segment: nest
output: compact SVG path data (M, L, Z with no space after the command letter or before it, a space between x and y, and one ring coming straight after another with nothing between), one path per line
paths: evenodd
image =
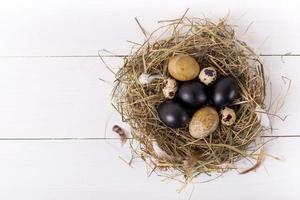
M162 174L169 173L183 176L187 179L191 179L200 174L222 173L237 168L236 163L243 158L254 158L260 146L256 141L262 133L262 127L256 109L264 107L265 85L263 67L256 54L244 42L237 40L233 26L227 24L223 18L215 24L210 19L189 18L185 17L178 19L161 22L163 26L151 33L144 44L135 46L131 54L124 58L124 64L116 74L116 83L113 94L114 107L120 112L124 121L130 125L133 139L130 145L135 155L147 162L153 171ZM166 64L169 58L178 54L188 54L195 58L201 66L214 66L219 74L232 76L237 80L240 90L240 97L230 106L235 109L237 117L235 126L227 127L220 124L217 130L209 136L203 139L196 139L190 136L188 126L176 129L165 126L158 117L157 106L165 100L162 90L165 78L169 76ZM138 77L143 73L159 75L154 81L148 84L141 84ZM134 140L138 144L133 146ZM158 37L156 33L162 33Z

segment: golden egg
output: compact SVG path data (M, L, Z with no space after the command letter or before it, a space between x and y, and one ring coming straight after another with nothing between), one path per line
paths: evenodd
M189 127L189 132L193 138L201 139L205 137L214 132L217 128L219 124L219 116L217 112L214 108L210 107L204 107L200 109L193 115L193 116L190 122Z
M171 76L177 80L182 81L188 81L194 79L199 75L200 71L200 67L196 60L192 57L188 55L184 54L181 54L170 58L169 62L168 63L168 70Z

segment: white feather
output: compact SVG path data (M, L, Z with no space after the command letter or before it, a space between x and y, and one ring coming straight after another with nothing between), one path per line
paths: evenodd
M154 81L155 79L161 77L158 75L153 75L145 73L142 73L139 77L138 79L139 83L143 85L144 84L148 84Z
M159 158L163 158L170 159L170 157L165 151L161 149L155 139L154 141L153 139L152 144L153 148L156 154Z

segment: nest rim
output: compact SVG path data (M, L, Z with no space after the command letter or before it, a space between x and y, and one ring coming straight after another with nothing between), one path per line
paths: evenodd
M255 52L245 43L237 39L233 26L227 24L225 18L216 23L208 19L190 18L184 16L179 19L166 21L164 25L153 31L143 45L134 46L130 55L124 58L124 64L116 74L116 84L113 91L113 102L117 111L121 114L123 120L130 125L133 139L129 144L134 155L142 159L150 166L152 170L160 174L177 175L183 175L186 180L191 180L200 174L223 173L231 169L238 169L236 163L243 158L258 160L258 151L261 147L260 135L262 135L262 128L256 110L264 107L265 93L265 80L263 66ZM234 77L237 81L240 89L241 97L230 106L236 109L237 118L235 126L227 127L220 125L216 131L206 138L202 139L192 138L188 133L188 127L173 129L165 126L158 118L156 108L161 102L165 101L162 91L163 81L169 76L166 65L169 58L182 53L194 57L203 66L214 66L219 74ZM139 83L138 78L142 73L159 74L160 78L155 79L152 83L145 85ZM167 37L163 34L156 36L154 35L159 32L167 33Z

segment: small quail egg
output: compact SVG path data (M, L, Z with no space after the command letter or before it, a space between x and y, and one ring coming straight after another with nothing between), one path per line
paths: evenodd
M201 139L205 137L214 132L217 128L219 124L219 116L217 112L214 108L210 107L207 106L200 109L194 114L189 125L189 132L193 138Z
M233 125L236 120L236 115L234 110L230 108L226 107L220 110L222 111L220 111L221 117L221 123L226 126L230 126Z
M169 78L164 81L164 86L162 90L165 97L165 98L169 99L173 99L175 96L177 89L177 83L175 79Z
M184 54L180 54L176 56L170 58L168 64L168 70L171 76L177 80L182 81L187 81L195 79L199 74L200 70L200 67L196 60L192 57L188 55Z
M202 69L199 75L199 77L200 81L206 85L208 85L215 81L217 77L217 73L215 68L213 67L209 67Z

